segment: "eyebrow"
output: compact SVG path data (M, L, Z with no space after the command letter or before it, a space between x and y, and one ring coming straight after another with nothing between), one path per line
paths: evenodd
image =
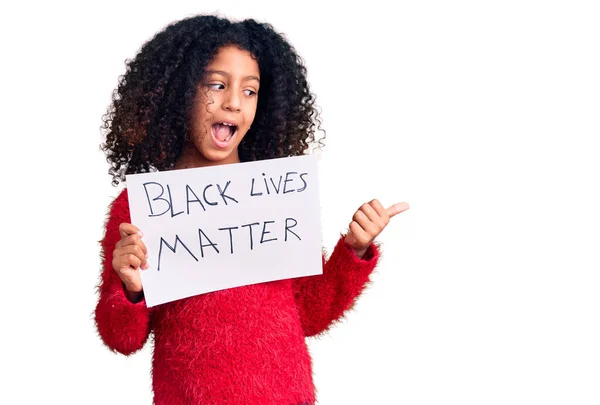
M226 77L230 77L230 75L228 72L217 70L207 70L206 73L207 75L214 74L218 74ZM244 81L251 80L255 80L259 82L260 84L260 80L259 77L252 75L251 75L243 78Z

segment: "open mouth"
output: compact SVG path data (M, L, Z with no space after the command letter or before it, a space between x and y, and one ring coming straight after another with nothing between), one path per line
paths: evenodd
M212 124L211 131L214 139L217 146L224 147L228 146L229 142L233 139L237 131L237 127L236 125L224 122L219 123Z

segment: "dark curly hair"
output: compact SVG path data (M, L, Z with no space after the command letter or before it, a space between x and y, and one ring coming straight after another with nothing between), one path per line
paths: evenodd
M190 139L190 116L198 85L203 79L206 67L219 48L230 44L250 52L257 61L261 74L261 81L255 118L251 127L238 147L240 161L251 161L301 155L313 144L320 147L325 136L315 103L315 96L310 92L304 64L292 46L270 24L260 23L252 19L236 22L215 16L202 15L184 19L168 26L143 45L134 60L126 60L126 73L120 77L118 87L113 93L112 102L102 119L106 140L101 146L111 166L109 170L114 186L125 180L125 174L171 169L182 152L186 139ZM323 132L321 140L314 137L316 128Z

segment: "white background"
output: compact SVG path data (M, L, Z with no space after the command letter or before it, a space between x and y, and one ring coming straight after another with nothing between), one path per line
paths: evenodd
M109 353L96 335L92 315L97 299L94 288L100 271L99 248L105 209L117 192L110 184L107 164L99 149L101 119L125 64L154 33L172 21L192 14L217 11L232 18L255 17L284 32L306 61L310 83L320 105L328 142L322 154L323 235L330 250L360 204L376 196L386 205L407 200L412 208L396 217L380 237L385 253L371 285L348 318L322 338L309 340L320 404L600 404L600 165L598 140L600 125L600 15L596 1L401 1L393 7L379 0L362 3L292 2L279 6L256 1L195 1L185 2L48 2L3 4L0 13L1 66L2 280L0 284L0 366L3 377L0 404L151 404L149 347L129 358Z

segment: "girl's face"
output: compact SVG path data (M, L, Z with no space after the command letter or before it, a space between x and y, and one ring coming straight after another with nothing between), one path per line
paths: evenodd
M233 46L225 46L219 50L207 67L204 79L197 91L191 118L191 143L193 147L194 162L188 162L187 166L204 166L239 162L238 146L247 132L255 116L257 105L260 82L260 74L258 65L249 52Z

